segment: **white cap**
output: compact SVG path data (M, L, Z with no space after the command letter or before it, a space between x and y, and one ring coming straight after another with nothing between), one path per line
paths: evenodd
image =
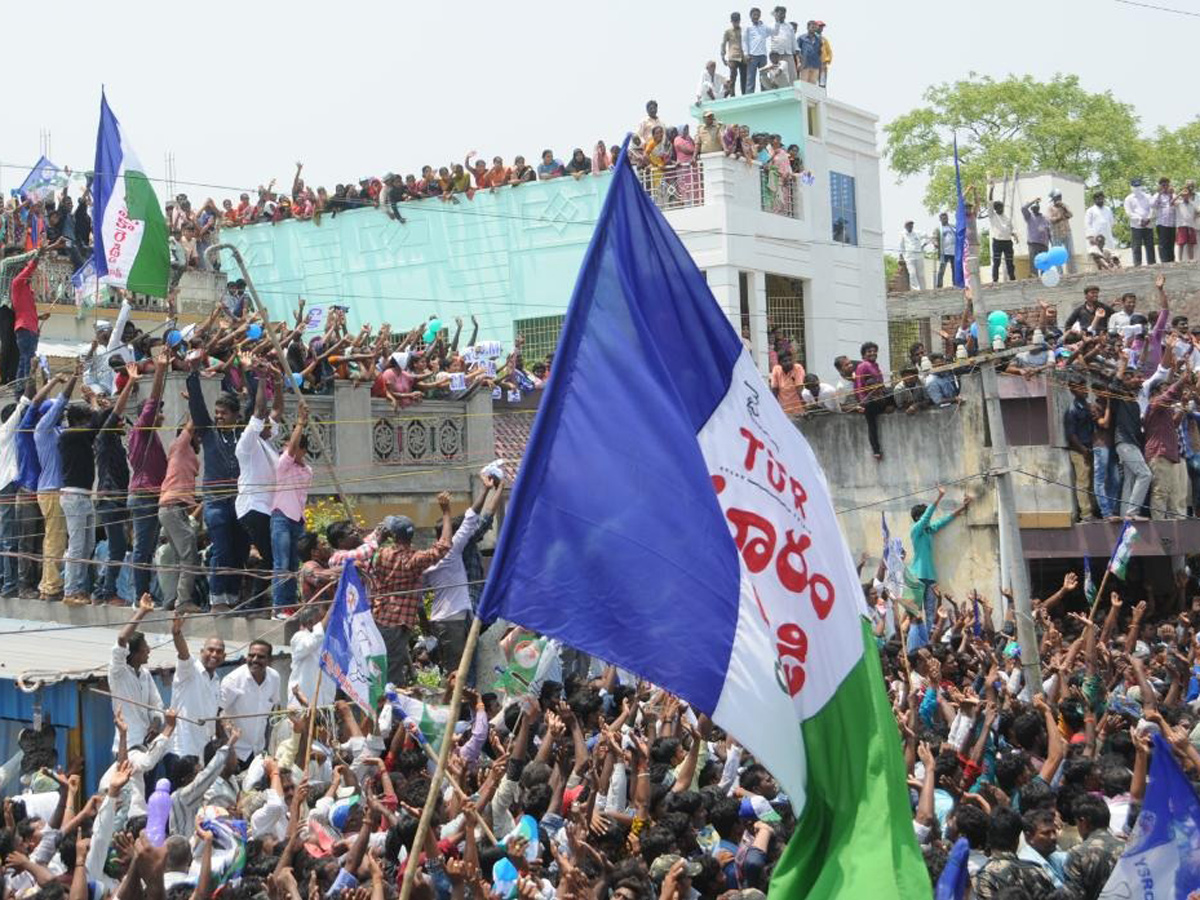
M406 351L398 351L392 354L391 359L396 365L402 369L406 368L409 358L409 353Z

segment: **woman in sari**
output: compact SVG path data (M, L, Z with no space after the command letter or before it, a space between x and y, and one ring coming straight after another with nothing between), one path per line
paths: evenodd
M592 159L592 172L594 175L607 170L612 166L613 161L603 140L597 142Z
M774 213L791 214L792 198L791 183L795 177L787 150L783 146L780 136L776 134L771 136L768 146L769 159L764 165L764 200L770 203L769 209Z
M678 169L678 188L681 201L684 205L692 205L697 192L698 182L697 167L695 163L696 151L696 145L690 134L689 125L684 123L673 141L676 162Z
M650 140L646 144L644 152L646 164L650 171L650 186L652 192L656 197L663 182L664 170L668 164L670 153L670 144L667 142L663 126L655 126L652 131Z

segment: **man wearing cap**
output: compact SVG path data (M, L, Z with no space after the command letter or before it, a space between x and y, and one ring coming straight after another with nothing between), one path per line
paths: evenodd
M671 897L688 898L692 895L691 880L701 873L702 868L699 862L672 853L658 856L649 867L650 878L659 889L661 897Z
M1131 191L1124 200L1123 206L1131 228L1131 243L1134 267L1140 267L1142 263L1144 249L1147 264L1154 265L1156 261L1153 230L1151 200L1143 189L1142 179L1134 177L1130 182Z
M1048 250L1050 241L1050 224L1046 217L1040 212L1040 197L1036 197L1021 207L1022 214L1026 224L1028 253L1031 267L1036 256Z
M698 152L702 154L723 152L721 133L724 127L715 120L715 114L710 110L705 110L703 117L702 124L697 128L696 141Z
M819 20L815 23L817 27L817 33L821 41L821 68L818 80L819 87L827 87L828 70L832 62L833 57L830 40L824 36L824 30L827 24Z
M924 277L924 250L927 240L914 231L914 224L913 220L906 220L900 239L900 251L909 276L910 290L921 291L925 290Z
M389 516L384 521L380 533L391 541L380 547L372 567L373 588L371 592L372 613L387 648L389 682L398 685L407 684L410 678L409 636L419 617L424 617L423 597L420 589L422 573L442 559L451 550L452 528L449 493L443 492L436 497L442 515L439 539L428 550L417 550L411 546L415 531L413 521L405 516Z
M822 64L822 50L823 40L818 29L818 23L814 20L809 20L807 24L807 31L797 39L796 46L800 61L800 79L806 83L817 84L820 75Z

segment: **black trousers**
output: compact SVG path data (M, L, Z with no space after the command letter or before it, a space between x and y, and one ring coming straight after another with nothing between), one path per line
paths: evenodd
M999 282L999 277L1001 256L1004 256L1008 281L1015 281L1014 249L1012 240L1002 240L992 239L991 245L992 253L992 282Z
M889 399L885 396L869 400L864 403L865 414L868 431L868 437L872 453L877 456L882 455L878 431L878 418L887 411Z
M271 606L271 576L273 568L273 557L270 524L270 516L257 510L251 510L237 520L249 542L258 552L264 563L263 576L251 576L251 593L257 597L247 605L247 609L263 609Z
M740 79L740 90L743 95L746 93L746 86L747 70L745 62L728 61L729 75L729 96L733 96L736 92L737 83Z
M949 265L953 274L953 268L954 256L952 255L940 255L938 269L936 274L935 285L938 289L943 286L944 278L944 272Z
M1146 255L1146 263L1152 265L1156 263L1156 258L1154 244L1154 233L1153 228L1139 228L1133 227L1131 231L1131 242L1134 266L1141 266L1143 258L1143 248Z
M1166 263L1171 263L1175 261L1175 246L1176 228L1173 226L1164 226L1157 226L1158 247L1161 262ZM1150 262L1154 262L1152 256Z
M411 630L405 626L380 627L379 630L387 651L388 671L387 675L388 681L397 686L406 686L412 682L411 661L409 647L409 638Z

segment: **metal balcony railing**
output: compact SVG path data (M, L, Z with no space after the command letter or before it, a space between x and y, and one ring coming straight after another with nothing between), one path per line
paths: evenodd
M660 209L666 210L686 208L704 205L704 182L703 163L698 159L688 164L667 166L662 168L644 167L637 172L644 188Z
M772 167L763 167L760 172L761 184L761 207L763 211L793 218L799 218L797 191L799 182L796 176L789 177L781 174Z

